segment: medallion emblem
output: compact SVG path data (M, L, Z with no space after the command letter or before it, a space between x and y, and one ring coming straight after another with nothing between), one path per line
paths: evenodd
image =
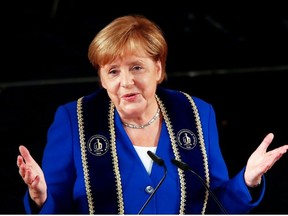
M106 137L105 137L101 135L93 135L88 141L87 145L88 151L92 154L96 156L103 156L109 149L109 143Z
M187 129L181 129L177 134L177 141L179 146L187 150L190 150L194 148L197 144L197 138L195 134L191 131Z

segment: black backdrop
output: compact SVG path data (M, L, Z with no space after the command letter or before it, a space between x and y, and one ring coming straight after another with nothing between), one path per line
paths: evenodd
M235 175L246 163L249 156L268 132L275 132L275 139L270 148L274 148L288 142L287 129L286 75L287 71L287 14L280 5L258 5L257 9L249 5L237 4L221 6L213 5L200 6L188 1L180 1L160 4L156 7L155 2L145 1L123 1L116 4L94 1L60 0L56 1L34 1L27 2L11 0L7 6L3 4L3 9L7 11L2 30L4 38L2 69L0 76L0 117L1 163L3 168L1 174L2 195L0 199L0 214L24 214L22 199L26 188L19 176L16 161L19 145L23 144L30 148L36 160L40 162L46 139L46 132L52 120L57 106L91 92L98 88L97 79L87 60L87 47L94 34L115 17L129 13L141 13L156 21L164 31L169 45L167 68L169 79L163 85L172 88L182 90L211 102L216 110L221 146L231 176ZM264 200L252 213L257 214L288 214L288 190L287 186L288 174L287 163L288 157L284 156L266 175L267 181L267 189Z

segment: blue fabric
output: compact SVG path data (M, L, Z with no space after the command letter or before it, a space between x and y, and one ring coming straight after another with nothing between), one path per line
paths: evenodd
M82 166L77 119L76 100L59 107L56 111L54 121L48 131L47 142L43 156L42 166L48 187L48 197L44 205L40 210L40 214L89 214ZM211 188L229 213L238 214L247 213L253 208L258 205L263 198L265 187L265 179L262 180L261 194L257 200L253 202L249 191L244 182L244 175L245 167L235 176L229 178L228 171L222 156L218 141L218 134L214 110L210 104L198 98L192 97L198 108L201 121L208 159L210 180L210 184ZM117 148L122 184L125 214L137 214L138 212L149 196L145 191L146 186L150 185L155 188L163 175L163 168L155 164L153 165L151 175L148 175L143 165L124 130L117 112L115 110L115 119L117 143ZM179 214L180 198L180 190L179 179L176 167L169 161L174 158L165 122L163 121L161 134L156 154L162 157L166 163L168 172L167 177L153 198L144 210L142 214ZM199 182L199 179L194 178L193 181L186 183L190 185L188 193L195 193L206 190ZM203 202L197 201L187 203L187 214L192 213L197 213L203 204ZM207 213L221 213L220 209L210 197L208 203ZM32 213L28 193L25 194L24 201L25 208L27 213ZM187 163L195 165L195 161L192 157ZM92 184L101 184L101 180L97 181Z

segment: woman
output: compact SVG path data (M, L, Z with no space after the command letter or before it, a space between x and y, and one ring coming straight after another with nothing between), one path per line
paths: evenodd
M219 148L217 127L213 107L205 101L182 92L163 88L159 86L166 78L166 69L167 45L159 26L142 16L132 15L117 18L99 32L90 44L88 55L90 61L98 72L102 88L90 95L60 106L56 112L54 121L49 130L41 168L29 153L28 149L23 146L19 147L20 154L17 159L20 174L28 188L24 200L27 213L60 214L66 213L91 214L162 214L247 213L261 202L265 189L265 180L264 175L287 150L288 146L284 145L271 151L265 152L273 139L273 133L268 134L249 159L246 166L233 178L229 178L227 169ZM196 175L177 168L171 160L184 161ZM161 165L154 163L146 151L154 152L164 164L167 174ZM162 184L152 197L153 191L162 180ZM206 182L203 186L200 179ZM215 194L216 198L210 198Z

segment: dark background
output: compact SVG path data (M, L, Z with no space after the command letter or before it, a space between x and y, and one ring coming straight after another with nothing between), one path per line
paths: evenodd
M47 130L52 121L56 109L59 105L89 93L98 88L96 73L88 62L87 49L90 42L97 32L116 17L132 13L140 13L155 21L163 29L169 48L167 67L168 79L163 85L168 87L182 90L199 97L213 104L217 115L221 148L232 178L245 165L249 156L257 147L268 132L275 132L275 138L269 150L288 143L287 122L287 82L286 76L288 69L287 55L288 41L288 14L285 6L274 3L253 5L235 1L223 5L205 2L201 6L191 1L169 1L165 2L149 1L132 1L104 2L88 0L21 1L17 0L2 4L2 57L2 70L0 77L0 115L1 163L3 168L0 176L2 189L0 207L0 214L24 214L22 200L26 187L19 176L16 162L19 144L27 145L36 160L40 162L45 144ZM267 189L263 202L250 213L254 214L288 214L288 170L287 166L288 156L284 155L266 175Z

